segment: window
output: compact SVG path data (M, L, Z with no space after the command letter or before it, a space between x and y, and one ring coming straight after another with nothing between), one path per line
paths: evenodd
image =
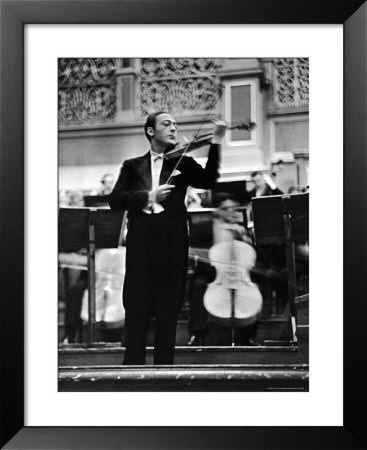
M288 120L290 121L276 122L275 125L275 146L274 150L277 152L282 152L300 150L308 150L309 146L309 125L308 121L304 120L300 121L294 120Z
M284 160L289 162L294 160L294 153L309 153L309 121L308 114L288 114L286 115L278 116L271 119L270 124L270 146L272 157Z
M225 113L226 119L232 126L237 124L251 122L257 122L255 106L255 82L251 80L240 80L238 81L231 81L226 83L226 111ZM251 131L241 130L236 129L234 130L230 130L227 134L227 146L255 145L255 130Z

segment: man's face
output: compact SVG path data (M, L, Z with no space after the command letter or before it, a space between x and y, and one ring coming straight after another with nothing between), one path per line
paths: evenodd
M265 182L265 181L262 175L260 174L258 174L253 177L253 180L255 184L256 188L262 188L264 186Z
M273 174L277 174L282 170L284 166L283 163L276 163L272 165L272 172Z
M108 175L103 177L103 183L102 183L105 188L113 188L114 184L114 179L112 175Z
M163 147L165 150L174 148L176 144L177 140L177 124L173 116L169 114L164 113L157 116L156 119L155 130L153 130L152 141L155 141L155 143Z
M224 221L228 223L237 223L242 220L241 219L241 214L237 209L239 205L238 203L232 200L226 200L222 202L218 208L218 216Z

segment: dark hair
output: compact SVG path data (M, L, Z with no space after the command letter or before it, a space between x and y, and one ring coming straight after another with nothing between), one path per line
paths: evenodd
M147 117L146 122L144 126L145 135L149 141L150 143L151 139L151 136L147 133L147 129L150 127L152 127L155 131L156 120L157 116L161 115L162 114L169 114L165 111L158 111L153 113L152 113Z
M281 159L277 160L279 161L273 162L272 161L272 166L275 166L284 164L284 161Z
M253 178L258 175L263 175L261 171L256 171L252 173L251 176Z
M235 195L231 193L228 193L220 192L213 195L213 205L214 207L218 207L225 201L229 200L234 202L239 203L239 201Z

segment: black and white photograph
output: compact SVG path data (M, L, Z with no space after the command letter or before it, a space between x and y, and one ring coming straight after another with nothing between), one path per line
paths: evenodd
M309 391L309 59L304 57L271 58L58 58L58 341L59 391Z
M99 0L49 1L0 0L1 60L1 203L1 403L0 444L1 448L177 448L362 449L367 442L363 396L365 391L364 274L366 270L366 2L362 0L295 2L237 1L171 2L166 0L103 2Z

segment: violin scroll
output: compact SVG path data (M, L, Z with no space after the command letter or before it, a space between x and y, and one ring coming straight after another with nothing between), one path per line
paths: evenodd
M240 122L232 127L229 128L232 129L237 129L242 131L244 130L249 132L253 131L256 127L257 126L255 122L249 121L247 122Z

